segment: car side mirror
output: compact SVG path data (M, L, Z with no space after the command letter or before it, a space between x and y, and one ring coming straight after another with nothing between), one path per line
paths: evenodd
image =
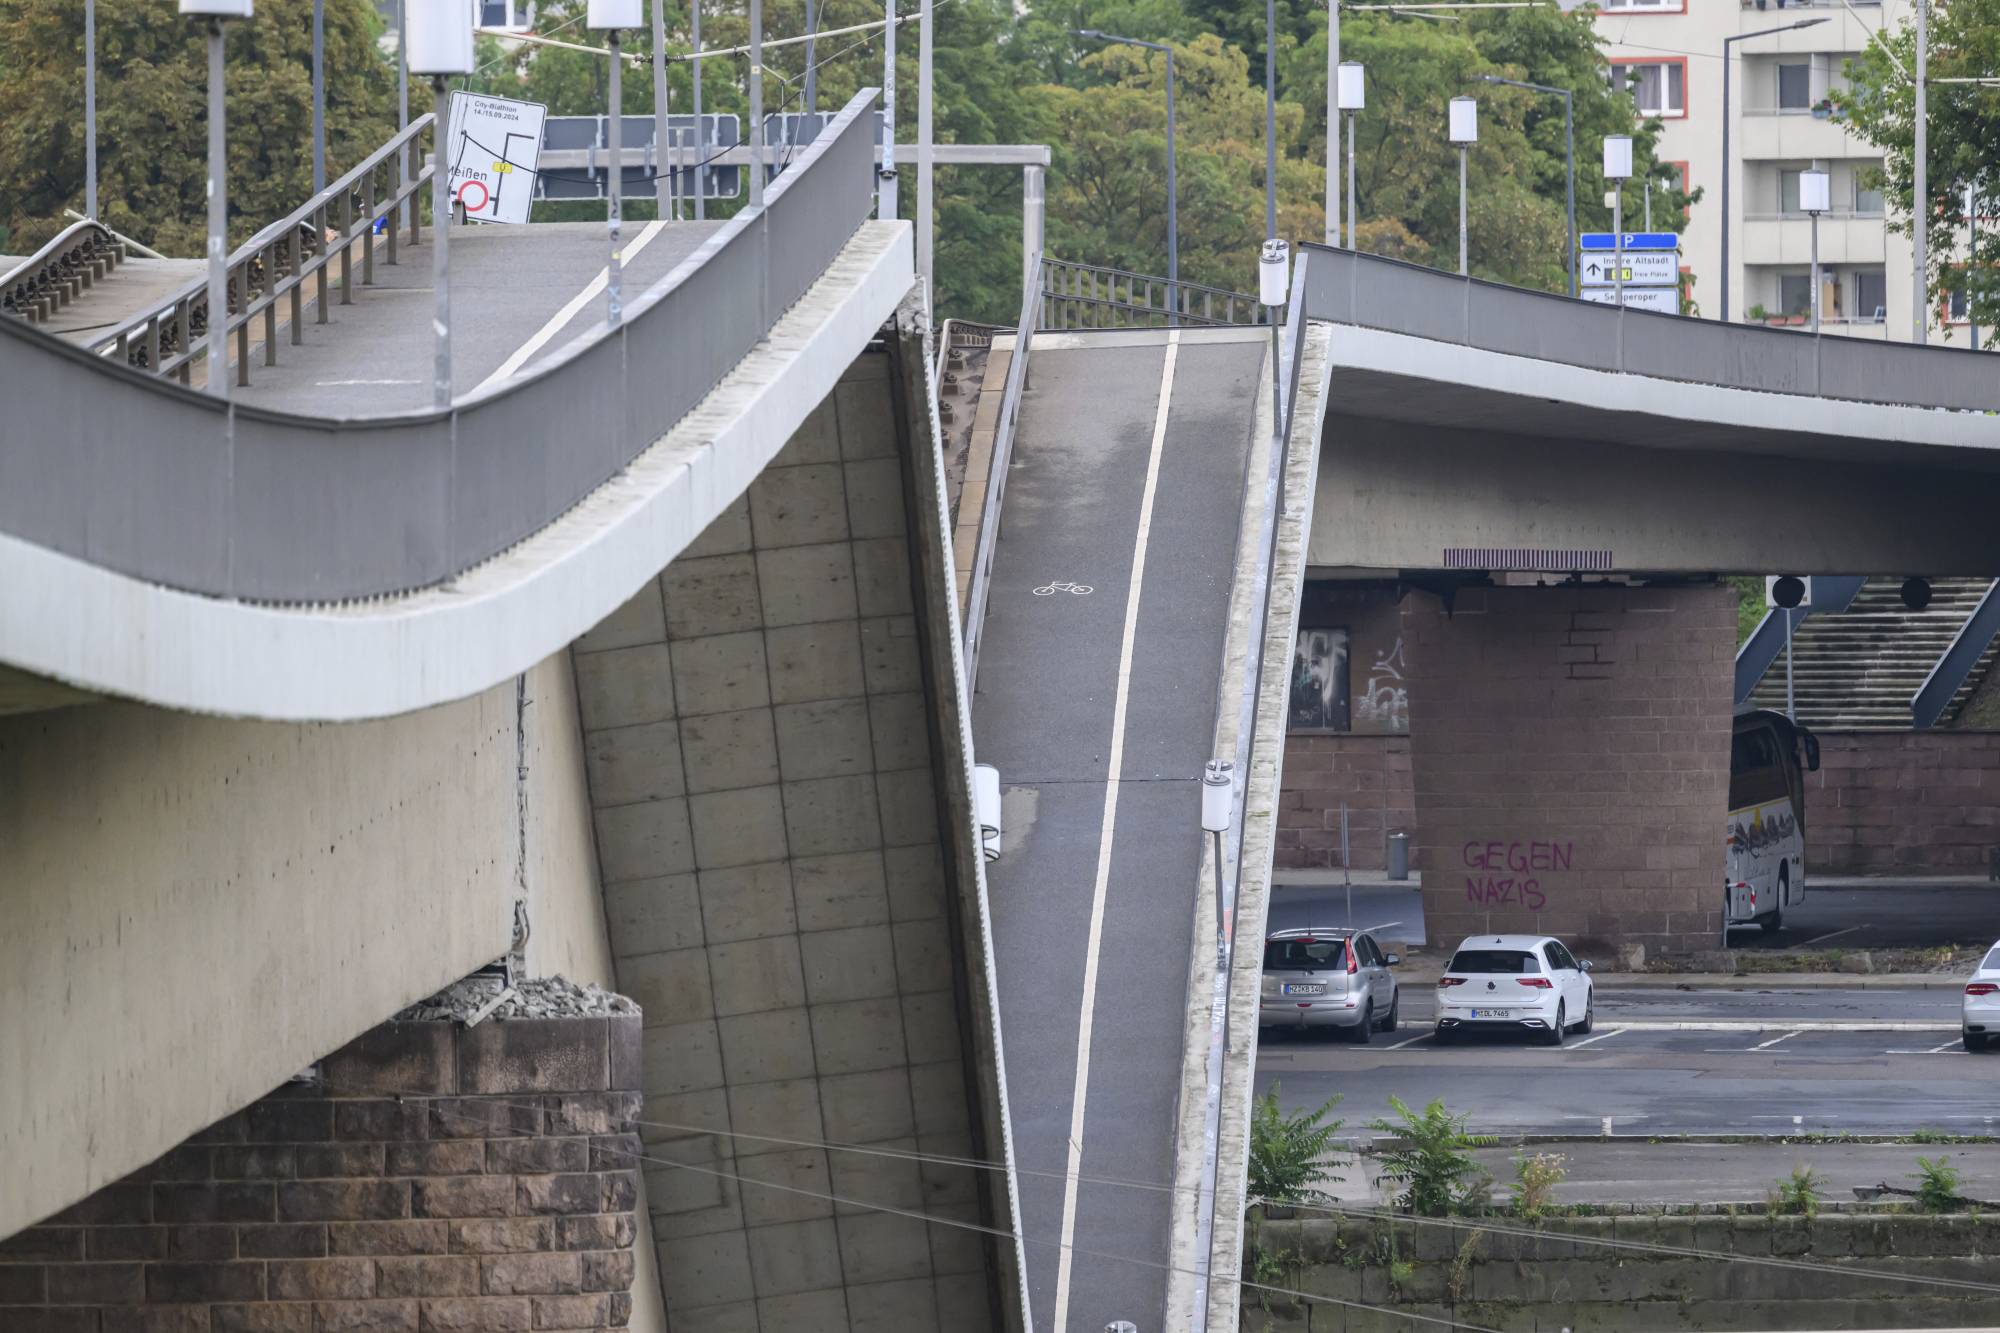
M1580 960L1578 965L1581 971L1585 973L1589 973L1594 971L1594 964L1588 960Z
M1386 966L1397 966L1401 961L1401 956L1393 952L1384 954L1384 961Z

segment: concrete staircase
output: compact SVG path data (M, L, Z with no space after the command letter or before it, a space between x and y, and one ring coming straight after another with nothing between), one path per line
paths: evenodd
M1794 636L1796 697L1799 722L1814 729L1908 729L1911 725L1909 702L1987 590L1990 580L1974 578L1932 579L1933 599L1924 611L1911 611L1900 599L1901 577L1870 577L1847 610L1838 614L1816 613L1803 622ZM1751 695L1756 706L1782 710L1785 703L1785 664L1782 652ZM1991 668L1997 650L1990 645L1939 721L1948 727Z

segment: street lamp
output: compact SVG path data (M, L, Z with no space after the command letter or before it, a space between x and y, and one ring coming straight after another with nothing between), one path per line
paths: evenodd
M1723 56L1721 217L1721 318L1725 323L1732 319L1730 304L1731 270L1729 261L1731 226L1730 197L1731 193L1730 150L1730 107L1732 79L1730 44L1752 38L1806 28L1828 22L1826 17L1799 20L1789 24L1726 37L1722 40Z
M643 21L643 0L588 0L586 26L592 30L605 32L610 55L608 145L610 163L608 213L609 253L607 272L607 323L615 329L622 320L621 241L622 219L622 71L621 30L639 27Z
M1633 144L1630 136L1616 135L1603 138L1603 176L1613 183L1614 287L1614 305L1623 308L1623 276L1622 186L1632 174Z
M1233 799L1233 762L1224 760L1211 760L1206 764L1202 782L1202 829L1212 835L1216 906L1216 940L1219 958L1226 939L1226 921L1223 885L1223 835L1231 828Z
M1365 107L1365 67L1358 62L1344 61L1337 68L1337 108L1347 120L1347 178L1346 219L1347 245L1350 250L1357 250L1356 225L1356 117Z
M1801 207L1811 217L1811 252L1810 285L1811 325L1813 334L1819 335L1821 319L1821 284L1818 241L1820 216L1829 210L1830 202L1830 177L1826 171L1816 167L1801 173L1799 186Z
M1467 203L1469 147L1477 141L1477 101L1468 95L1452 98L1449 104L1448 123L1450 141L1458 147L1460 172L1459 225L1459 272L1462 277L1469 275Z
M223 25L226 20L252 18L252 0L179 0L179 14L207 19L208 39L208 176L206 184L208 203L207 242L208 274L207 323L207 392L226 401L229 396L228 373L228 287L226 271L227 233L226 164Z
M408 67L412 72L430 77L434 99L433 222L434 237L433 280L435 296L433 402L438 410L449 408L453 395L448 277L448 247L452 215L447 157L449 111L447 77L473 73L475 42L469 14L459 0L413 0L405 21L409 46Z
M1564 100L1567 176L1567 216L1569 236L1569 252L1570 294L1574 299L1580 295L1579 261L1575 203L1575 182L1576 178L1573 125L1574 94L1571 90L1530 82L1513 80L1489 74L1479 76L1481 82L1518 88L1560 97Z
M1109 34L1095 29L1073 30L1075 36L1116 44L1127 45L1164 53L1166 60L1166 107L1167 129L1166 185L1167 195L1167 271L1169 304L1172 311L1170 323L1179 324L1181 310L1180 290L1178 286L1176 124L1175 99L1175 65L1173 48L1167 44Z

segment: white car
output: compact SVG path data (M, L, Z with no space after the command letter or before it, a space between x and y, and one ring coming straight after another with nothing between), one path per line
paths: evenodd
M1442 1045L1459 1032L1475 1030L1523 1030L1540 1035L1546 1043L1560 1046L1569 1032L1589 1033L1594 1019L1592 963L1577 960L1559 940L1548 936L1492 935L1465 938L1459 945L1438 982L1436 1041Z
M2000 943L1996 943L1980 963L1964 989L1962 1000L1962 1042L1968 1052L1978 1052L1985 1049L1990 1041L2000 1037Z

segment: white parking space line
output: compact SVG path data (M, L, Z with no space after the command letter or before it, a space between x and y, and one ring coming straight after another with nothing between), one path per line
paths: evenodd
M1106 785L1081 997L1058 1266L1053 1333L1066 1330L1100 951L1116 824L1138 614L1176 366L1180 330L1168 331L1148 462L1137 525L1113 709Z
M1834 931L1805 941L1797 947L1808 947L1867 928L1868 922Z
M1804 1033L1902 1033L1959 1031L1959 1023L1921 1020L1868 1020L1744 1019L1740 1020L1630 1020L1620 1023L1622 1029L1637 1032L1718 1032L1759 1033L1781 1031L1789 1035Z
M1392 1044L1384 1049L1390 1050L1398 1050L1426 1040L1434 1034L1427 1030L1417 1035Z
M1628 1029L1621 1027L1612 1029L1569 1044L1569 1049L1579 1049L1619 1035Z
M1794 1036L1801 1035L1797 1029L1783 1033L1779 1036L1755 1045L1748 1049L1757 1050L1767 1049Z

